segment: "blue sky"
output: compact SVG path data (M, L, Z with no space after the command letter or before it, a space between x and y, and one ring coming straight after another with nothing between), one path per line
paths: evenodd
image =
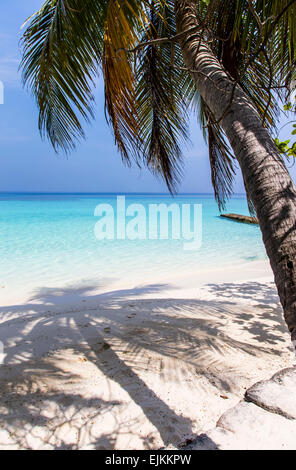
M54 153L48 142L41 141L37 126L37 111L33 98L21 87L18 69L20 57L19 40L21 36L21 26L26 19L43 4L41 0L14 0L7 2L1 1L0 34L0 80L4 83L5 101L0 107L0 162L1 168L0 191L53 192L167 192L165 184L146 169L139 170L134 164L132 170L123 165L120 156L116 150L111 132L106 123L104 113L103 87L100 81L97 87L97 105L96 120L86 130L87 139L68 157ZM207 151L196 119L191 118L191 133L192 147L184 150L185 160L184 176L178 192L193 193L199 192L206 193L212 192ZM242 178L238 170L235 186L235 192L243 192Z

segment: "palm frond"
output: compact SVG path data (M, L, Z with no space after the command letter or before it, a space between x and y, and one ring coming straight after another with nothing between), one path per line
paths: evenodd
M161 45L148 45L140 48L137 55L132 53L137 44L175 34L175 28L172 2L153 1L143 7L137 2L122 0L113 3L109 8L105 31L103 67L105 82L106 110L113 128L116 142L124 158L128 161L132 155L140 165L143 160L151 170L164 178L170 191L174 191L182 167L181 144L188 136L188 123L185 100L188 75L172 65L183 65L179 45L175 50L168 42Z
M197 12L209 36L212 49L214 53L230 74L242 87L249 96L266 125L271 128L276 125L280 110L280 101L284 99L287 92L295 75L296 53L295 49L296 31L294 20L296 12L296 1L284 0L230 0L226 9L224 0L212 0L208 2L197 2Z
M32 92L36 99L39 110L39 128L42 136L47 135L56 151L61 148L67 152L75 147L75 141L85 135L80 121L82 117L87 122L93 115L93 93L94 79L98 73L98 69L102 55L104 32L104 25L108 0L86 0L82 2L78 0L47 0L39 11L35 14L23 36L23 42L24 52L21 67L23 71L23 82Z
M176 31L173 0L46 0L42 8L30 19L23 37L24 54L22 62L23 82L33 92L39 109L39 127L42 135L49 137L55 149L71 150L84 134L82 121L89 121L94 115L93 89L101 67L104 74L106 115L113 129L115 140L123 158L127 161L133 156L139 164L143 161L155 172L163 176L170 190L173 191L182 167L182 146L188 139L188 110L194 96L198 98L193 81L185 66L179 44L174 40L151 44L151 39L174 38ZM228 0L226 9L224 0L196 1L196 11L213 52L228 73L246 92L266 125L271 129L276 125L280 109L280 100L284 100L296 75L296 29L295 24L296 0ZM221 127L201 100L198 116L208 143L213 185L218 203L222 207L231 193L233 177L235 170L233 158Z
M196 93L193 100L193 106L196 113L206 142L208 143L212 185L214 190L215 198L218 204L219 210L225 209L226 202L233 192L233 184L235 173L235 159L227 142L220 124L216 122L211 112L203 100L198 93Z
M116 143L124 159L129 161L131 153L137 159L142 143L139 138L137 114L137 109L135 103L135 77L133 61L134 58L131 51L136 45L139 40L141 28L147 21L147 15L140 2L133 0L114 0L109 2L105 25L104 47L103 58L103 69L105 88L105 106L109 121L112 126Z
M215 56L219 59L233 79L240 84L256 108L264 124L272 130L276 125L281 109L281 101L285 100L295 76L296 54L295 49L296 29L292 19L296 12L296 1L287 0L283 1L265 0L230 0L226 9L224 0L211 0L207 2L197 2L197 12ZM209 145L209 154L212 173L212 181L218 206L222 208L232 191L233 173L234 175L233 157L223 135L223 131L220 126L210 124L215 120L210 115L210 111L201 103L199 110L198 117ZM248 197L249 212L255 213L252 202Z
M182 171L182 145L189 140L188 119L187 112L190 102L193 84L189 79L189 75L182 70L183 60L179 44L164 43L160 45L150 45L144 48L139 55L137 73L136 105L138 112L139 132L144 145L142 151L147 164L156 174L160 174L165 180L170 191L174 191ZM168 2L163 6L157 9L154 2L150 15L150 30L141 37L144 44L149 38L158 38L169 37L175 34L176 28L172 2Z

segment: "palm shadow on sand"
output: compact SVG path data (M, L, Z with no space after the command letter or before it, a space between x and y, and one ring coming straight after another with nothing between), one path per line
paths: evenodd
M272 305L273 286L266 287L257 282L250 290L261 293L260 314L242 310L238 315L235 302L223 298L223 290L219 292L222 301L175 299L148 299L137 302L137 297L145 294L154 295L170 286L157 284L126 290L117 290L95 295L96 285L87 285L64 289L40 289L28 304L1 309L1 335L4 339L6 357L4 366L0 367L0 423L9 433L14 432L14 442L24 448L32 448L32 435L37 432L36 441L43 448L53 443L54 448L79 448L85 436L94 448L113 449L116 445L116 436L112 433L94 430L93 423L97 423L101 416L111 411L116 418L116 409L122 406L121 400L83 397L79 389L81 377L57 358L55 351L72 351L99 370L106 379L117 383L128 395L158 432L165 446L192 436L192 422L173 409L140 377L141 371L148 367L165 380L186 381L186 371L183 367L176 372L176 360L195 368L197 374L205 370L209 380L215 379L216 386L230 391L232 385L214 374L220 360L213 356L224 355L225 345L233 352L243 352L253 357L259 356L262 352L279 355L279 350L275 347L282 340L276 334L277 329L284 330L280 307ZM232 323L247 329L252 341L248 342L232 337L224 328ZM159 355L170 365L164 370L160 366L143 360L142 350ZM72 444L65 443L62 438L56 439L61 426L68 426L73 436ZM132 433L141 424L132 422L118 423L118 433ZM142 448L155 448L154 436L150 434L142 438ZM232 292L232 300L241 295L240 291L243 287L234 284L226 288ZM72 308L62 308L63 300L70 296L76 300ZM55 409L59 419L43 412L50 402L50 409ZM67 384L77 383L77 393L73 393L73 386L67 391ZM218 291L221 285L211 284L210 289ZM17 319L12 319L17 312L23 312ZM52 379L57 387L47 386ZM88 416L87 420L81 418L84 414ZM38 340L38 351L36 347L36 336Z

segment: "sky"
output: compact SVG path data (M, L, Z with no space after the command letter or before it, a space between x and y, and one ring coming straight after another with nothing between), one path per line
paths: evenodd
M27 18L40 8L43 0L10 0L12 1L1 0L0 33L0 80L4 85L4 104L0 105L0 192L59 192L166 193L167 189L163 181L150 173L147 169L140 169L135 165L131 168L125 167L116 149L111 131L106 122L104 112L103 82L99 79L96 90L96 118L91 125L85 125L86 138L73 153L67 156L55 153L48 142L41 140L38 129L38 112L33 98L21 85L21 78L18 70L21 54L19 43L22 33L21 26ZM212 193L208 155L196 118L191 117L190 122L192 144L184 150L184 174L178 189L179 193ZM238 169L233 190L237 193L244 192L241 174ZM296 173L293 167L293 177Z

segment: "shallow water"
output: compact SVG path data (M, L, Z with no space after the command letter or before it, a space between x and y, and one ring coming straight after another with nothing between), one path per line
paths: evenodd
M260 260L266 257L258 226L242 224L220 218L218 208L212 196L202 195L185 195L176 197L153 195L126 195L126 206L133 204L141 204L147 214L146 228L149 232L148 208L149 204L178 204L181 212L182 204L191 204L190 223L193 228L193 204L202 204L202 243L198 250L184 251L184 239L174 240L169 235L169 239L119 240L97 240L95 233L95 225L100 219L94 215L96 206L103 203L112 205L116 216L117 195L57 195L1 194L0 199L0 285L19 287L33 283L46 286L96 279L150 280L154 278L173 274L180 275L193 271L244 263L255 260ZM228 203L227 212L248 213L245 197L236 196ZM133 219L129 217L127 222Z

